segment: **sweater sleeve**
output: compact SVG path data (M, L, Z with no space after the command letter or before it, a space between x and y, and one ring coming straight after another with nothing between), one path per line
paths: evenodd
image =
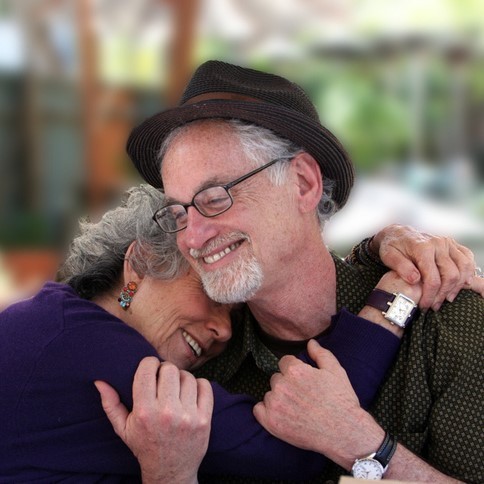
M201 473L221 475L256 476L263 478L304 480L315 476L323 470L326 460L322 455L313 452L304 451L275 438L262 428L253 416L252 409L255 401L247 396L230 394L217 384L213 383L215 404L209 448L201 467ZM333 352L347 372L350 380L362 404L368 405L376 393L399 348L399 339L387 330L343 309L333 317L331 331L321 336L317 341L323 346ZM298 357L304 361L315 366L305 352Z
M400 348L400 339L392 333L384 328L365 319L355 315L344 308L332 318L331 331L318 339L319 343L334 354L347 373L349 379L359 399L361 406L365 409L369 407L377 393ZM315 367L315 363L304 353L299 358Z
M125 405L132 407L132 393L131 388L134 374L139 362L144 356L156 356L154 348L138 333L120 322L112 322L108 316L104 319L96 310L79 312L79 318L90 322L72 326L57 334L39 348L31 369L23 385L23 391L19 396L15 415L19 450L15 456L19 469L31 469L32 475L23 475L22 481L45 476L47 482L56 482L69 477L79 479L83 482L96 482L103 480L119 482L125 479L138 479L140 470L135 457L115 433L102 408L99 395L93 383L97 379L106 381L115 387Z

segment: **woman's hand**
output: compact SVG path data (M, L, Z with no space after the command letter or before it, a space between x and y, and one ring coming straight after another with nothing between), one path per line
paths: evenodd
M408 226L394 224L384 228L372 238L370 246L371 251L378 254L383 264L399 273L404 280L410 283L423 282L423 292L420 304L421 309L429 309L438 310L445 300L452 302L462 288L470 288L482 294L484 284L474 279L476 265L472 251L458 243L450 237L436 236L420 232Z

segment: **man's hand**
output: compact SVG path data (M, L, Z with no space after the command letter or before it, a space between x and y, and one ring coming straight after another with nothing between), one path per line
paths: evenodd
M308 343L308 354L317 364L319 368L314 368L291 356L284 356L279 363L281 373L273 375L271 382L271 389L254 408L254 416L271 434L296 446L321 453L349 471L355 460L376 451L384 440L385 432L369 414L361 408L345 372L331 352L320 347L316 341L312 340ZM398 443L397 450L391 461L386 478L417 482L426 482L453 483L457 481L441 473Z
M157 358L147 357L141 361L134 378L133 389L133 409L131 414L121 402L116 391L107 383L99 381L94 383L101 395L103 408L115 431L132 451L140 463L144 483L196 483L198 468L208 446L213 406L213 393L208 380L199 379L167 362L161 363Z
M314 368L291 356L284 356L279 363L281 373L274 374L271 379L271 391L267 392L263 401L254 406L254 415L261 425L273 435L298 447L315 451L323 454L349 471L355 458L378 448L384 437L384 432L367 412L362 409L345 371L331 352L319 346L316 341L312 340L308 344L308 354L317 364L319 368Z
M422 280L423 286L423 294L419 304L422 309L432 308L434 310L438 310L446 298L451 303L462 288L471 288L482 295L484 291L483 283L476 281L474 255L469 249L459 244L452 238L435 236L417 231L411 227L398 225L389 225L376 234L372 240L370 248L375 254L379 254L381 261L388 267L396 271L403 279L412 284Z

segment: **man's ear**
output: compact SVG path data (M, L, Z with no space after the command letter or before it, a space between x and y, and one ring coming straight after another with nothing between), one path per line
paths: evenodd
M131 263L130 259L135 247L137 242L133 241L128 248L125 254L124 261L123 272L124 282L127 283L131 281L138 283L144 278L136 272L133 267Z
M314 210L317 206L322 196L323 184L320 166L317 162L310 154L303 152L295 157L292 161L293 170L296 176L296 182L297 190L296 195L298 199L300 209L304 212L309 212Z

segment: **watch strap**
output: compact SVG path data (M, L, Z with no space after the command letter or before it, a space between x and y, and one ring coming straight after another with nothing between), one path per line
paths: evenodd
M376 288L370 293L366 301L366 304L378 309L383 312L387 311L389 307L389 303L391 303L395 298L395 294Z
M352 467L351 473L356 479L369 478L373 480L381 480L388 468L389 463L395 452L397 447L397 442L396 438L387 432L382 443L376 452L374 452L367 456L359 459L356 459ZM379 466L380 470L374 467L372 472L375 475L368 477L369 468L365 466L372 461L374 466Z
M383 316L392 323L404 328L418 316L418 307L413 300L401 293L390 293L381 289L375 288L369 295L366 301L366 304L382 311ZM393 306L394 303L397 298L401 298L411 304L413 307L410 312L409 312L405 321L397 320L390 316L389 317L389 312Z
M382 465L385 471L387 467L396 450L397 446L397 442L396 438L387 432L383 441L381 445L373 457L375 459L379 461Z

